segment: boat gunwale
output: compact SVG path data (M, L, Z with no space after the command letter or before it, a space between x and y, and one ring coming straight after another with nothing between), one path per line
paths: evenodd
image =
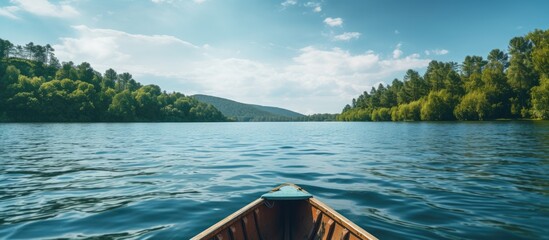
M276 201L307 201L312 207L316 208L340 225L361 239L377 240L377 238L327 205L313 196L313 197L301 200L273 200ZM264 198L260 197L242 208L238 210L196 235L190 240L195 240L206 239L206 237L212 238L238 221L244 216L252 212L266 202ZM297 185L290 183L284 183L268 192L273 192L277 191L284 186L292 186L301 191L309 193Z
M365 230L336 211L321 201L313 197L313 198L308 199L309 203L314 207L318 209L324 214L328 215L334 221L344 227L352 233L361 239L377 240L377 238Z
M264 202L264 199L258 198L244 207L236 211L203 231L190 239L195 240L204 239L208 236L214 237L217 234L221 232L229 227L233 224L241 219L241 217L246 215L254 210Z

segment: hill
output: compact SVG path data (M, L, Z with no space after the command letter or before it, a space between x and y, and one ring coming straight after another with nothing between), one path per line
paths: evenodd
M227 117L240 121L293 121L307 117L305 115L285 109L276 107L247 104L223 98L205 95L198 94L191 96L201 102L213 105L216 108Z

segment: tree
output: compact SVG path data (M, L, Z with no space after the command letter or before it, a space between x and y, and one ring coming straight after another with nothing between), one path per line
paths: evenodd
M404 77L404 85L401 90L398 94L398 100L399 104L405 103L409 103L409 102L418 100L422 97L428 94L428 84L424 80L417 72L410 69L406 73Z
M452 97L449 92L445 90L435 92L431 92L428 96L426 102L422 105L421 110L421 120L433 121L446 120L453 120L455 119L453 115L453 110L455 106L455 101Z
M103 80L101 86L102 89L111 88L115 88L115 83L117 79L117 75L116 71L111 68L110 68L104 72Z
M78 80L83 81L88 83L92 83L95 75L94 72L94 70L89 63L85 62L82 62L81 64L76 67L76 71L77 77Z
M549 77L543 77L539 86L532 88L532 113L533 117L540 119L549 119Z
M538 84L538 77L534 69L531 59L531 52L533 47L532 43L523 37L516 37L510 40L509 51L511 53L511 57L509 67L507 70L507 75L508 83L512 90L514 96L511 100L511 115L518 116L527 117L530 111L528 111L531 106L530 95L530 91L532 87Z
M58 79L64 79L77 80L78 78L78 74L72 61L68 61L70 62L65 62L63 63L61 68L56 72L55 78Z
M533 42L534 46L535 46L532 52L532 60L534 67L539 73L541 75L545 76L549 76L549 30L541 31L543 30L536 30L527 35L527 39Z
M484 84L483 88L481 90L485 92L489 104L491 108L490 112L494 115L489 117L500 118L510 117L510 102L509 100L511 96L510 92L510 88L507 82L506 76L504 72L505 60L501 60L507 57L501 57L501 51L494 49L489 57L490 61L486 66L482 73L482 80Z
M10 41L6 40L0 39L0 54L1 58L9 58L14 46Z
M502 66L503 70L505 70L508 66L508 55L500 50L498 49L494 49L489 53L488 58L489 63L493 64L497 62L498 63Z
M491 108L485 93L478 91L477 91L466 94L461 101L454 110L455 117L459 120L482 120L489 119L491 115Z
M120 91L122 91L130 88L130 81L133 80L132 76L130 73L126 72L125 73L119 74L117 80L118 80L115 85L115 90Z
M480 74L487 63L481 56L466 56L466 57L462 65L462 76L466 78L469 78L472 74L476 73Z
M0 80L0 90L3 89L5 89L8 85L12 84L17 83L18 79L19 79L19 75L21 75L21 72L15 66L11 65L9 65L6 69L5 73Z
M148 85L139 89L133 93L134 97L136 101L136 113L137 117L145 121L150 121L158 119L160 116L160 112L159 103L156 98L160 95L160 88L155 85Z
M35 52L34 44L33 42L29 42L29 43L25 45L24 49L26 53L26 54L25 58L29 60L34 60L34 50Z
M111 104L108 109L109 114L112 116L112 120L119 121L131 121L135 120L136 103L129 90L125 90L120 92L114 96Z

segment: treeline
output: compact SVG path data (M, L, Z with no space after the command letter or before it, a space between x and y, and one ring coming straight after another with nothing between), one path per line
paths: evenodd
M106 70L104 74L97 72L86 62L76 65L72 62L65 62L60 64L54 54L54 50L50 45L42 46L31 43L24 46L13 45L9 40L0 39L0 122L54 122L137 121L226 121L225 117L214 107L180 93L167 93L155 85L142 86L139 82L135 81L129 72L119 74L113 69Z
M536 30L524 36L511 39L508 48L508 54L496 48L490 52L486 61L480 56L467 56L461 65L454 62L445 62L431 61L423 77L414 70L408 70L405 75L403 81L396 79L389 85L385 86L381 84L376 88L372 88L370 92L365 92L356 99L352 99L352 105L346 105L338 119L344 121L406 121L467 120L514 119L522 118L529 119L549 119L549 30Z
M318 122L337 121L338 114L321 113L323 114L316 114L300 116L293 117L283 116L268 116L240 117L236 119L232 119L233 121L252 122Z
M321 114L314 114L301 117L297 117L293 120L296 121L308 121L313 122L332 121L336 121L339 114L319 113Z

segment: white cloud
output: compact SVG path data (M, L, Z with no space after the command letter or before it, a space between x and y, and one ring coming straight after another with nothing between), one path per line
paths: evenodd
M393 58L396 59L400 58L400 57L403 53L402 49L401 51L400 49L402 45L402 44L399 43L393 51Z
M284 7L287 7L292 6L297 4L297 0L287 0L283 2L280 4Z
M11 2L17 5L20 9L36 15L43 16L51 17L68 18L78 16L79 12L71 6L67 4L63 3L56 5L51 3L47 0L11 0Z
M430 54L437 55L444 55L449 53L449 51L445 49L435 49L433 50L426 50L423 52L427 55L432 55Z
M149 35L133 34L110 29L96 29L85 26L73 26L77 36L62 38L60 44L54 45L58 58L63 61L72 61L78 64L84 61L89 62L98 71L103 72L110 67L120 73L128 71L139 81L145 83L150 79L163 79L162 82L152 81L164 89L170 91L179 91L187 94L204 93L250 103L283 107L307 114L319 112L340 112L343 106L359 94L380 82L390 82L397 74L400 78L404 71L410 68L422 68L428 65L430 59L421 59L418 53L396 59L383 57L373 51L357 54L338 48L322 49L310 46L300 48L293 57L284 63L271 63L239 57L233 52L221 50L207 44L193 44L172 36L164 35Z
M397 35L401 33L397 30L394 30L394 34L398 34Z
M359 38L361 34L358 32L345 32L345 33L338 35L334 36L334 40L339 41L348 41L352 39L357 39Z
M317 13L322 11L321 3L317 2L308 2L303 5L306 7L308 7L313 9L313 12L317 12Z
M172 36L164 35L149 35L131 34L120 31L108 29L94 29L83 25L73 26L79 36L76 38L61 38L61 44L53 46L56 50L56 55L62 60L71 60L76 62L91 61L95 61L94 66L104 70L112 66L120 66L120 71L136 71L136 73L145 73L158 74L164 71L172 71L170 64L159 64L164 56L166 60L176 58L183 52L191 57L195 57L201 54L198 50L201 48ZM148 58L148 53L159 58Z
M13 19L19 19L14 13L18 11L19 9L19 7L15 6L8 6L0 8L0 16L4 16Z
M206 0L194 0L192 1L198 4L204 3Z
M339 18L335 18L327 17L326 19L325 17L324 23L325 23L330 26L332 27L341 26L343 23L343 19Z

